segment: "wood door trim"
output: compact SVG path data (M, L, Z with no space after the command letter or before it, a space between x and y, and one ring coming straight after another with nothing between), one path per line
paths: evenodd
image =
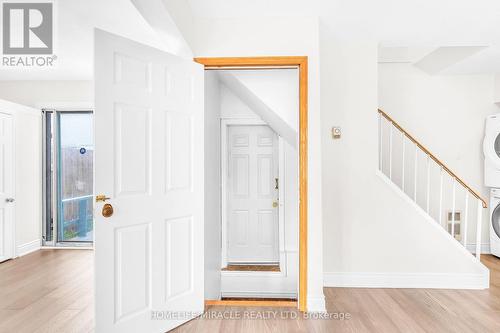
M205 300L205 306L230 306L253 307L290 307L297 308L297 301L289 300L291 301L283 300L274 300L276 301L270 300Z
M299 71L299 288L298 307L300 311L307 311L307 205L307 191L308 185L307 178L308 166L307 162L308 114L308 56L270 56L268 57L210 57L194 58L194 61L204 65L206 69L214 69L218 67L250 67L254 66L267 67L292 66L297 66Z

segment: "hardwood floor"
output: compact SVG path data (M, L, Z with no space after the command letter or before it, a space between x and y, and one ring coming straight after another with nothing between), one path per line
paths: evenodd
M173 332L382 332L500 332L500 259L484 255L481 260L491 269L491 287L487 290L385 289L325 288L327 309L331 316L349 315L349 319L306 319L297 310L281 308L208 307L205 318L193 320L178 328ZM43 250L0 264L0 332L11 333L38 332L93 332L93 253L89 250ZM242 319L219 319L229 311Z
M0 264L0 332L10 333L69 332L88 332L93 331L93 250L41 250L17 259L7 261Z

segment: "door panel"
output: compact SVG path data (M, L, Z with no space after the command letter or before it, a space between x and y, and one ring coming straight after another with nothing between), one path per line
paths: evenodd
M151 279L150 265L151 257L150 245L151 247L150 227L150 223L145 223L116 229L115 236L116 270L116 295L115 320L119 322L127 319L151 306L150 293L151 295L151 286L149 282Z
M14 206L15 202L9 202L14 198L13 167L13 120L11 115L0 112L0 262L14 257L14 237L13 230Z
M192 233L192 217L184 217L166 220L166 235L167 257L166 255L167 274L166 281L167 285L166 300L168 301L187 293L192 292L194 276L193 275L193 253L192 248L193 244Z
M96 107L95 114L96 172L95 188L97 193L112 198L105 202L112 204L115 213L107 219L101 215L102 203L96 203L95 247L96 273L96 332L165 332L192 318L192 314L202 313L204 308L203 285L203 66L102 31L97 30L95 52Z
M116 155L115 159L116 163L115 170L115 197L142 195L149 195L151 186L150 182L151 164L150 156L151 138L151 131L150 116L151 110L147 107L141 107L130 105L116 104L115 109L115 121L114 126L116 135L114 151Z
M193 120L190 115L184 114L180 112L174 112L166 111L166 130L165 134L166 158L167 166L166 164L167 180L166 187L167 191L173 191L177 190L186 191L191 191L192 173L192 147L193 141L192 132Z
M228 133L228 161L229 165L228 184L228 263L273 263L279 261L278 226L278 208L273 206L273 202L278 202L278 191L275 187L275 180L278 176L278 137L268 126L229 126Z

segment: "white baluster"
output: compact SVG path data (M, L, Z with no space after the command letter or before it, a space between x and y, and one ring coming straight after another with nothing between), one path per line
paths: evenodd
M402 190L404 193L405 189L405 136L404 132L401 132L402 136Z
M379 113L379 170L382 171L383 171L383 128L383 121L381 113Z
M451 224L452 222L451 229L451 234L455 239L455 232L454 234L455 226L455 212L456 186L456 178L453 178L453 182L452 197L452 219Z
M442 226L443 226L442 221L443 214L442 210L443 194L443 168L441 165L440 172L440 183L439 202L439 225Z
M482 223L482 209L483 211L482 201L478 199L477 202L477 216L476 237L476 257L479 261L480 260L481 250L481 236L482 229L481 231Z
M470 191L466 190L465 202L464 221L463 229L461 228L463 235L463 246L466 247L467 247L467 234L468 228L467 230L468 218L468 206L469 196L469 192Z
M430 155L427 155L427 175L426 200L426 211L429 215L430 199L430 164L431 158L430 160Z
M392 181L392 162L393 144L393 124L394 123L390 122L390 128L389 153L389 177Z
M415 149L414 168L414 201L417 202L417 182L418 176L417 178L418 170L418 146L419 145L415 144Z

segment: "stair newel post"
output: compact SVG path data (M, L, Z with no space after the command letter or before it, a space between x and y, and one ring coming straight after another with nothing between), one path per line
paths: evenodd
M482 223L482 214L483 208L482 201L478 199L477 202L477 215L476 236L476 257L479 261L480 260L481 250L481 236L482 229L481 231Z

